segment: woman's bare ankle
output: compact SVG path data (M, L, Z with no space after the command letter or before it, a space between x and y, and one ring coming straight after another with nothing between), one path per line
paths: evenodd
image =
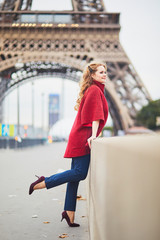
M66 211L68 216L69 216L70 222L73 223L74 223L74 219L75 213L74 211Z
M33 189L35 190L40 189L46 188L46 186L45 181L43 181L35 185Z

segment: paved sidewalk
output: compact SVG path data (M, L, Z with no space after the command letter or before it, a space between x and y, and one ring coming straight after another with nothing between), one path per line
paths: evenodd
M61 169L66 170L70 168L71 159L63 159L64 151L67 143L55 143L45 146L41 146L20 150L0 150L0 240L41 240L45 239L52 240L58 240L60 235L67 234L65 239L84 240L88 240L89 238L88 229L87 208L85 199L77 201L77 209L75 222L80 223L80 228L69 228L65 221L61 222L61 212L63 211L63 207L65 195L66 184L54 188L49 190L44 189L39 191L35 191L31 196L28 195L28 191L30 183L37 179L34 176L35 174L40 175L49 176ZM85 185L86 185L85 181L80 183L79 188L78 195L82 195L86 199Z

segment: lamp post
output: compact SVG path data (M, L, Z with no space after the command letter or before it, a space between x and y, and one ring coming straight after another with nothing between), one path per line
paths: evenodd
M41 107L42 111L42 118L41 116L42 122L42 127L41 125L42 133L42 139L43 137L44 133L43 135L44 127L44 93L41 94L42 103Z
M35 136L34 127L34 81L32 81L32 136L34 137Z
M64 117L64 98L65 90L64 92L65 88L64 83L65 85L64 79L62 79L62 85L60 99L60 119L63 119Z
M20 136L20 116L19 111L20 107L19 102L19 83L17 86L17 136Z
M20 119L19 108L20 110L19 103L19 84L17 84L17 135L20 136ZM16 69L20 69L24 66L24 62L23 64L22 59L18 59L17 64L16 62L15 66Z

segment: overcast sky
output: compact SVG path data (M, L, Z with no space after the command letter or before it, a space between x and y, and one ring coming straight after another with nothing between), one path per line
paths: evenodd
M105 0L105 5L108 12L120 12L120 22L121 26L120 37L120 41L133 65L150 93L152 98L156 99L160 98L160 81L159 66L160 46L159 48L160 38L159 24L160 22L160 0L136 0L132 1L124 0ZM35 96L37 104L41 102L41 94L45 91L46 98L45 103L46 114L47 116L47 100L48 102L47 94L56 92L60 93L61 80L54 81L54 86L52 79L49 80L37 80L35 83ZM20 96L21 94L21 123L28 124L31 122L31 99L31 85L30 82L21 87ZM33 9L40 10L70 10L71 8L70 0L33 0ZM77 95L78 89L76 83L70 81L66 81L65 102L65 111L64 116L67 117L67 112L69 116L74 117L75 113L73 109ZM5 120L10 123L16 123L16 91L6 98L5 109ZM38 125L41 126L41 109L39 105L35 105L39 107L36 109L35 120ZM26 95L25 99L28 99L25 104L24 95ZM48 120L46 116L45 121L47 125ZM68 90L69 95L66 95Z

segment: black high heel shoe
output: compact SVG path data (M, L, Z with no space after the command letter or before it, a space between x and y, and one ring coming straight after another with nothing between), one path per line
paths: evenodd
M80 225L76 223L71 223L68 215L66 211L65 211L63 212L62 213L62 217L61 222L64 218L65 219L70 227L79 227Z
M45 177L44 176L38 177L36 174L35 176L39 179L37 181L33 182L30 186L29 191L29 195L31 195L33 193L34 189L33 189L35 185L45 180Z

